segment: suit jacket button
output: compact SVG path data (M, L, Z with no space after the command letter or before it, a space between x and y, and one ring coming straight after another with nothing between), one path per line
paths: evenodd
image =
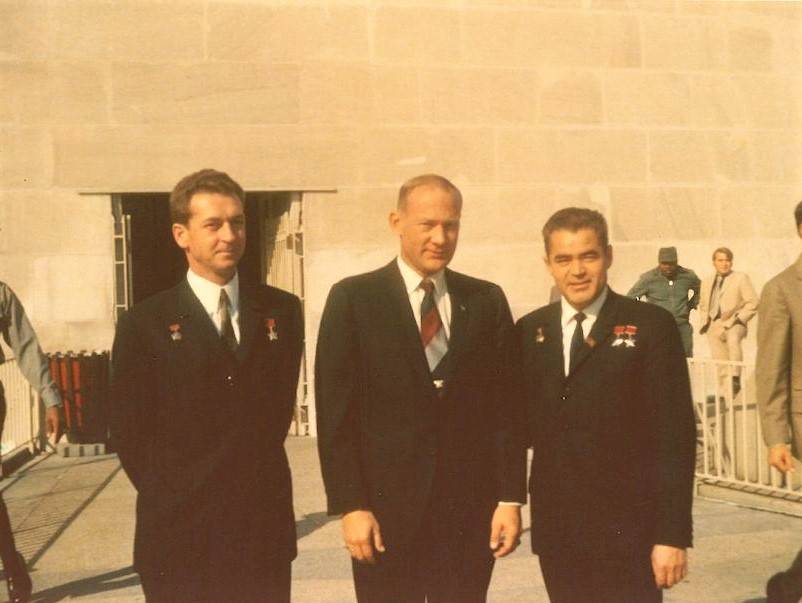
M566 399L567 401L568 396L564 394L561 396L561 400L565 401Z
M233 376L231 375L227 375L225 379L226 383L229 385L233 385L234 381Z

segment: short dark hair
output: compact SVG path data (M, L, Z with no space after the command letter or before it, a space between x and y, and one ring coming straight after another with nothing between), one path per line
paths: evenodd
M193 196L197 193L217 193L238 199L244 206L245 202L245 193L241 186L224 172L206 168L188 175L181 179L176 185L170 195L169 202L171 222L187 225L190 215L190 203Z
M435 174L430 173L414 177L409 179L403 183L399 190L397 205L397 209L401 211L405 210L408 197L413 190L422 186L426 186L438 188L450 194L452 198L461 209L462 203L462 195L458 188L450 181L445 177Z
M594 231L600 244L605 249L608 245L608 228L605 218L600 212L587 208L568 207L558 210L548 219L542 230L546 253L548 254L550 249L550 235L557 230L567 230L573 232L586 228Z
M732 251L726 247L720 247L715 249L712 255L712 258L715 262L715 256L720 253L725 255L728 260L732 261L734 256Z
M796 222L797 228L799 228L802 223L802 201L797 204L797 205L794 211L794 214Z

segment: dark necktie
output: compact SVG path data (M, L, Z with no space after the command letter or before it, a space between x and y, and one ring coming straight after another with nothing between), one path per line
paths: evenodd
M720 307L721 291L723 284L723 277L720 275L716 275L713 288L712 289L710 302L709 315L712 320L716 320L720 315Z
M220 335L227 348L232 352L236 352L238 345L235 335L231 318L230 307L230 301L225 289L221 288L219 300L218 311L221 323L221 330Z
M576 327L571 340L569 362L569 373L573 372L581 349L584 343L585 338L582 326L582 323L586 317L585 313L579 312L574 316L576 323Z
M421 304L421 329L420 334L430 371L434 371L448 350L447 341L441 318L434 299L434 283L426 278L420 285L425 294Z

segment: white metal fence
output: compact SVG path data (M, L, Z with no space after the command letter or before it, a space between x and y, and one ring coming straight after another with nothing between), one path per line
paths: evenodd
M41 419L39 396L30 386L21 373L14 359L9 359L0 366L0 381L5 391L7 411L2 433L2 442L0 446L0 455L5 458L27 448L33 452L42 442L43 427Z
M799 481L802 470L798 463L795 471L784 474L767 464L768 451L764 443L755 395L754 376L743 362L688 359L693 397L696 412L698 437L696 477L700 480L719 485L738 487L751 493L782 498L802 505L802 486ZM740 375L740 387L733 387L733 379Z

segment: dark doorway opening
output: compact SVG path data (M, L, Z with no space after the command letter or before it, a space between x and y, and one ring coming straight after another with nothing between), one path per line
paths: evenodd
M172 287L184 278L188 266L183 252L173 240L167 193L132 193L121 195L122 213L130 219L129 239L130 243L130 281L131 303L135 304L158 292ZM248 203L246 207L247 240L246 251L239 265L240 277L252 282L260 279L262 260L260 250L259 208L257 203Z

